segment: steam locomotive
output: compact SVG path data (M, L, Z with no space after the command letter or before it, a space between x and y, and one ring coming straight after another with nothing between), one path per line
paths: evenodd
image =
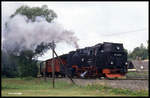
M127 72L128 63L127 60L127 54L125 51L122 43L118 43L104 42L105 43L101 43L94 45L96 46L81 48L83 49L77 49L76 51L72 51L67 54L65 54L60 56L59 55L59 59L56 56L55 58L44 61L40 66L40 71L41 75L45 75L44 74L47 76L52 77L52 60L53 60L54 64L55 74L56 77L65 77L65 75L68 75L72 77L87 78L97 77L99 78L104 77L111 78L124 77ZM58 60L61 59L62 64L60 61Z

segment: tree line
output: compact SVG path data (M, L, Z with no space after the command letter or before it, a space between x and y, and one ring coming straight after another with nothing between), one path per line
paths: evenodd
M141 45L135 48L134 49L131 53L128 53L128 60L144 60L149 59L149 55L148 51L149 47L149 43L147 47L144 46L142 42ZM148 41L147 42L148 44Z

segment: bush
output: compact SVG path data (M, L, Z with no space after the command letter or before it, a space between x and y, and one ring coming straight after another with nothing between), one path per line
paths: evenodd
M36 63L36 61L32 61L32 62L25 63L21 63L20 66L20 77L27 77L32 76L33 77L37 77L38 71L38 67Z

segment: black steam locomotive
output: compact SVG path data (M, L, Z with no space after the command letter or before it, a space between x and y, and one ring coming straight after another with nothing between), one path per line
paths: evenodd
M58 76L63 76L66 74L70 75L72 77L79 77L83 78L92 77L106 77L110 78L119 77L125 76L125 75L127 72L127 64L128 66L127 59L127 54L124 50L123 44L119 43L115 43L105 42L104 43L100 43L94 46L90 47L83 48L81 49L77 49L76 51L72 51L67 54L59 56L62 61L64 66L63 66L59 63L58 58L55 58L53 59L55 63L54 62L55 68L55 75ZM49 59L44 62L46 62L45 65L46 65L43 70L41 67L40 70L42 75L45 71L47 73L45 74L52 76L52 74L51 63L52 59ZM65 69L66 67L67 71L65 71ZM65 68L63 67L65 66Z

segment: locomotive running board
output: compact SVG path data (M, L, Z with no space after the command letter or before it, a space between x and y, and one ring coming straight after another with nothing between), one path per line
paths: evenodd
M119 73L112 73L117 69L103 69L103 74L107 75L106 76L106 77L111 78L119 78L124 77L124 75Z
M124 75L118 74L106 74L108 73L104 74L107 76L105 77L112 78L119 78L124 77Z

